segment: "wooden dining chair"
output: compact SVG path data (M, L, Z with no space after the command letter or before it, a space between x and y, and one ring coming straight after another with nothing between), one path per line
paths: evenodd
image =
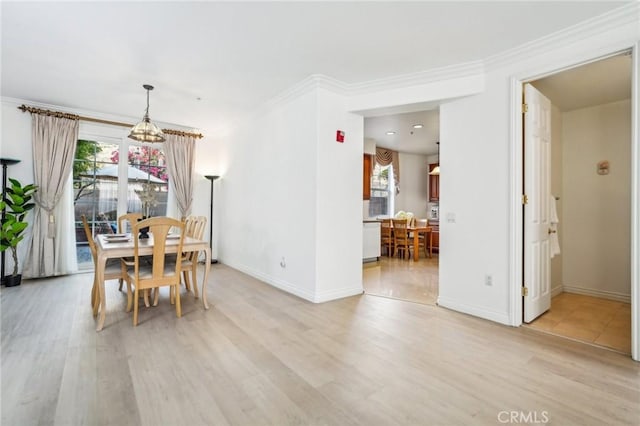
M423 232L422 232L418 235L419 241L419 248L422 248L426 257L428 257L428 253L427 248L428 247L427 234ZM423 228L428 227L428 219L417 219L414 226L417 227Z
M132 225L138 221L142 218L142 213L128 213L123 215L122 215L117 218L117 227L118 233L126 233L131 231ZM122 257L121 260L125 267L128 268L133 267L133 257ZM119 290L122 290L123 280L120 280L119 285ZM130 308L128 306L128 311Z
M123 269L121 261L115 258L108 260L105 266L104 281L113 280L117 279L121 282L128 279L126 269ZM81 219L94 263L94 269L97 265L97 249L94 237L85 215L81 215ZM93 311L93 315L96 316L98 312L99 302L99 294L97 290L99 283L96 282L96 275L94 270L94 281L91 296L91 300Z
M132 228L132 234L137 235L140 229L147 226L153 237L153 250L152 261L150 265L146 262L142 261L139 253L141 244L148 244L148 240L140 240L134 237L134 264L133 273L129 272L128 277L128 292L132 292L131 286L134 286L134 302L139 299L140 291L165 286L174 287L176 312L177 317L181 317L181 306L179 286L180 282L180 262L170 263L166 262L165 251L167 236L172 228L179 231L177 242L176 252L181 254L184 238L184 222L168 217L153 217L135 223ZM134 303L133 326L138 325L138 303ZM158 290L154 297L154 307L158 302Z
M406 253L410 255L410 251L412 244L409 238L409 234L408 227L409 219L392 219L394 240L394 253L402 253L402 257L404 258Z
M198 292L196 276L196 272L199 252L195 251L189 251L191 252L184 253L181 259L180 267L187 291L191 291L191 284L193 281L194 293L197 299L198 295ZM190 216L185 221L185 236L200 240L202 240L207 222L206 216Z
M382 219L381 226L381 249L386 249L387 256L393 256L394 252L394 248L393 233L392 223L391 219Z
M117 218L118 226L118 233L125 233L129 232L135 223L142 219L142 213L129 213L122 215Z

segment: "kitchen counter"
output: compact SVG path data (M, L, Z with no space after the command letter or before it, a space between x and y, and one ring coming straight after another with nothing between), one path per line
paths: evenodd
M365 219L363 219L363 223L381 223L382 221L381 219L369 218Z

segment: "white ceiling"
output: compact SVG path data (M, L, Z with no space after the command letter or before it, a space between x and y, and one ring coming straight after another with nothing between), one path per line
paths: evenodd
M622 54L564 71L531 83L547 97L562 111L566 111L623 100L631 98L632 82L631 76L632 70L631 56L627 54Z
M68 107L141 118L145 105L144 82L157 86L151 94L150 116L154 120L197 128L209 135L224 133L264 102L312 74L323 74L348 83L356 83L481 59L543 36L620 6L625 2L601 1L533 2L255 2L13 2L1 1L1 96Z
M366 118L364 120L364 137L375 140L376 146L378 146L403 152L417 154L434 154L438 151L436 143L439 139L439 109L433 110ZM412 127L416 124L422 124L423 128L417 129ZM392 135L386 135L390 131L396 132Z

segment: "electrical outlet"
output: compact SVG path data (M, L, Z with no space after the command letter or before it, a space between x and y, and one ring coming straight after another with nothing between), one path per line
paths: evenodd
M485 277L485 281L484 281L486 286L492 286L493 282L492 275L490 274L486 274Z

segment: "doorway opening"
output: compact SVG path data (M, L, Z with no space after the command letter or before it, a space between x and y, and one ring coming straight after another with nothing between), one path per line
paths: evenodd
M438 293L439 269L438 265L439 245L438 211L439 203L439 191L433 191L434 177L429 175L430 169L439 163L438 149L439 133L439 108L435 104L431 109L380 115L373 113L364 119L364 153L372 158L371 176L364 176L365 181L370 181L369 192L363 198L364 239L373 241L376 246L375 257L365 247L363 267L363 287L366 294L425 304L436 305ZM394 244L382 240L395 238L383 235L383 226L389 231L388 221L393 217L413 217L415 227L429 228L429 232L422 231L415 234L419 239L418 251L411 245L401 252L394 249ZM375 238L366 238L375 225L379 232ZM387 219L384 223L371 223ZM408 233L410 240L415 233Z
M523 193L528 198L523 203L523 280L525 288L523 299L523 322L535 329L630 354L632 347L631 305L632 299L631 213L632 209L632 57L629 51L526 83L524 87L524 102L527 106L523 121Z

